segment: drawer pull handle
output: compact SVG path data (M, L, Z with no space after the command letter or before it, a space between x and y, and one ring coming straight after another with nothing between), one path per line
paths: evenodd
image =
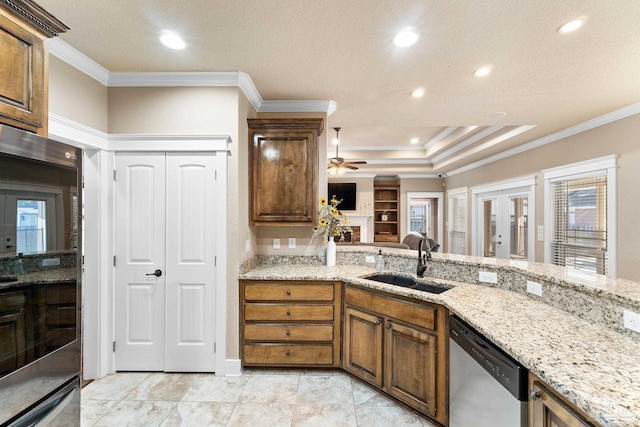
M382 324L381 323L381 320L379 319L378 318L375 324L378 325Z
M386 325L387 330L388 329L391 329L392 325L392 324L389 320Z
M291 294L291 290L288 289L286 292L286 293L289 297Z
M287 309L286 314L288 317L291 313L291 311L289 310L288 311Z
M285 352L285 355L288 356L290 355L290 351L288 348Z
M288 336L292 335L291 334L290 330L286 330L286 335Z

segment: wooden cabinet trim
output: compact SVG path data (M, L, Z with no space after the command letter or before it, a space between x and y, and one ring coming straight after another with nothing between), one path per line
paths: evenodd
M551 427L557 425L561 425L567 427L595 427L596 425L586 420L590 418L584 412L568 402L554 390L531 372L529 375L529 418L528 422L530 427ZM562 424L555 423L555 420L560 420ZM535 393L536 399L533 398L531 392Z
M52 38L71 29L44 9L31 0L0 0L0 8L4 8L25 22L33 28L50 38Z

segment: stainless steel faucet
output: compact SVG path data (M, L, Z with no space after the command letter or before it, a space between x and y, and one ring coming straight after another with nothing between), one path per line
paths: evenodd
M427 238L423 238L425 239L420 240L418 247L418 255L417 276L422 278L427 268L427 261L432 259L431 253L428 242L427 243ZM425 245L424 250L424 255L422 252L422 246Z

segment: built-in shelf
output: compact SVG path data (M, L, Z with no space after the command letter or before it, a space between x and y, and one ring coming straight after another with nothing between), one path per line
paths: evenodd
M399 236L400 232L399 227L400 227L399 220L400 216L399 207L400 189L399 185L374 185L374 242L400 242ZM387 220L382 221L382 214L387 215ZM381 232L386 234L380 234Z

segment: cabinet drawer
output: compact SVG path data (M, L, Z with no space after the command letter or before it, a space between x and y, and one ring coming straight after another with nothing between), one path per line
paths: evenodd
M244 339L250 341L333 341L333 325L273 325L251 324L245 326Z
M251 364L292 365L333 365L333 347L331 344L319 345L257 344L253 345L249 344L244 346L244 360L245 364Z
M333 284L302 285L296 283L288 284L263 284L253 283L245 285L245 300L260 301L333 301L334 297L334 288Z
M263 304L247 304L245 307L245 321L332 321L334 317L333 305L279 305L275 304L271 305Z
M50 326L75 325L77 312L75 307L49 307L46 311L46 325Z
M349 287L345 289L345 303L381 314L431 330L436 330L436 308L417 304L395 298L378 295Z

